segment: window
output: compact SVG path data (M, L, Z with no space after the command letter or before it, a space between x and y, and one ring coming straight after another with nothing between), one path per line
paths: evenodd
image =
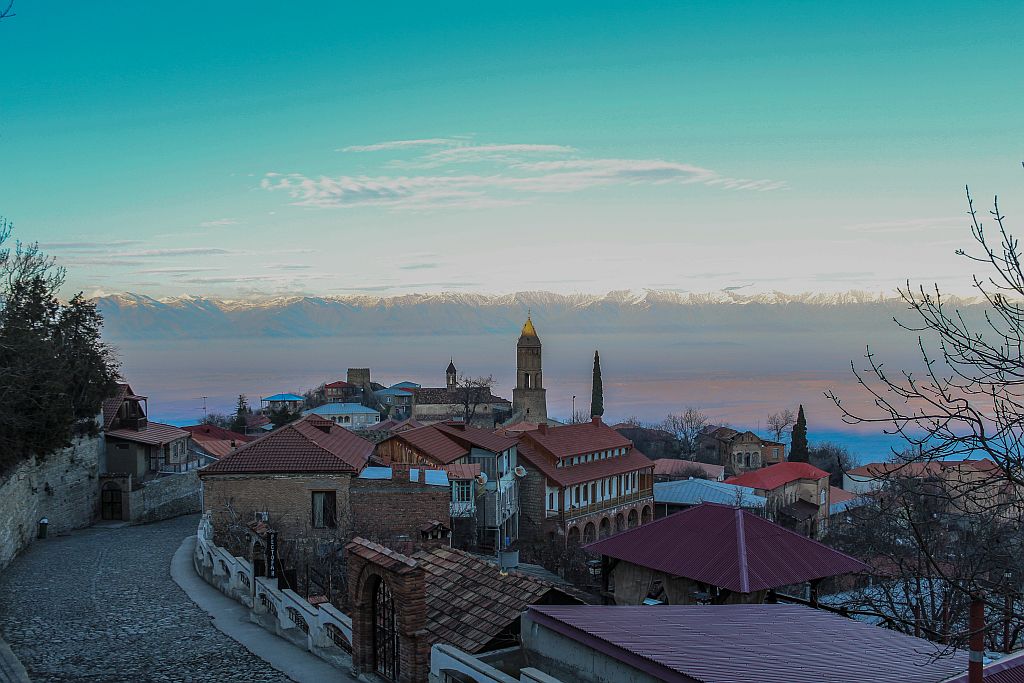
M315 528L335 528L337 524L336 515L336 491L314 491L312 494L312 526Z
M778 458L779 456L779 449L777 448L773 448L773 458Z
M819 495L819 503L820 505L824 505L826 501L826 491L824 488L820 490Z
M555 510L555 493L548 493L548 502L547 509L551 510Z
M473 482L468 480L462 481L461 480L455 482L454 492L455 502L464 503L472 502L473 498Z

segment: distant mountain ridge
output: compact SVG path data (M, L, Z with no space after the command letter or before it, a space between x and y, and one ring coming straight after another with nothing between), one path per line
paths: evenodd
M568 294L534 291L497 295L462 293L414 294L388 297L361 295L323 297L287 296L250 301L188 296L156 298L130 293L101 296L94 299L105 319L105 336L110 339L301 338L395 334L415 335L508 333L519 330L528 310L543 333L632 332L688 332L698 328L736 329L741 334L769 324L774 329L811 329L826 325L855 326L863 323L875 326L907 308L898 296L864 292L786 294L779 292L746 295L733 292L690 293L656 290L635 291L613 291L602 295ZM949 297L949 305L968 309L979 305L979 298Z

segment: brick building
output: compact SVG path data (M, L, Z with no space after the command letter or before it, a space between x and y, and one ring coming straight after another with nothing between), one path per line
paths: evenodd
M450 513L450 483L444 471L396 465L392 467L367 467L350 483L349 498L352 531L360 536L406 553L414 552L420 549L450 545L451 524Z
M248 443L216 462L200 470L204 508L210 511L215 531L220 539L234 522L248 523L256 516L266 516L273 528L287 538L344 537L350 528L349 491L351 481L365 466L373 448L372 444L340 426L318 417L310 416L293 422Z
M519 437L519 456L527 472L521 483L520 504L524 521L550 541L559 536L569 543L589 542L653 520L654 507L653 486L653 463L626 438L596 417L587 423L551 427L542 422L536 431L523 432Z
M698 438L697 453L702 460L724 466L729 474L739 474L782 462L786 460L785 444L763 439L750 430L741 432L731 428L711 425L705 428Z
M428 466L447 469L452 481L451 514L454 532L459 539L466 536L466 527L474 527L477 542L484 547L504 546L506 539L514 543L519 533L519 495L517 441L458 422L445 422L395 433L377 445L376 455L386 465L400 464Z

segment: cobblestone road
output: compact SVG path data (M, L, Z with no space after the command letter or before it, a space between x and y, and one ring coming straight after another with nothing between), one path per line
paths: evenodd
M170 560L184 538L195 531L199 516L187 516L148 525L119 528L94 527L35 543L0 574L0 633L23 663L33 681L192 681L266 683L285 683L290 680L214 627L209 616L195 605L172 580L169 573Z

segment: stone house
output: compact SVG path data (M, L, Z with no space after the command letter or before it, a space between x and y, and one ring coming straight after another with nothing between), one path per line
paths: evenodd
M589 423L554 426L541 423L536 431L524 432L518 436L520 460L526 471L521 487L520 503L524 519L544 540L574 543L587 543L652 520L654 515L653 478L654 464L626 438L594 416Z
M349 495L351 481L365 468L374 446L350 431L318 416L309 416L295 421L250 442L199 472L203 487L203 507L209 512L217 538L225 539L230 529L257 519L265 519L285 539L346 538L351 526Z
M163 473L180 473L199 468L198 458L190 446L191 437L189 432L170 425L148 421L147 413L147 397L135 394L127 383L120 383L114 396L103 402L103 422L106 446L104 460L101 464L101 472L130 475L137 484L158 477Z
M338 380L324 385L324 400L329 403L342 403L358 401L362 394L362 388L343 380Z
M444 422L395 433L378 444L375 454L386 465L398 464L430 466L447 470L452 482L451 513L453 527L457 540L475 536L475 542L484 547L496 548L517 541L519 533L519 486L517 441L458 422Z
M767 514L787 527L813 538L822 536L825 532L829 518L829 473L807 463L797 462L783 462L726 479L726 483L749 487L767 499Z
M785 461L787 447L782 443L763 439L751 431L738 431L729 427L709 426L698 436L697 455L706 462L713 462L725 467L729 474L738 474Z
M459 387L457 371L452 361L446 371L446 387L419 387L407 388L411 393L411 417L423 423L430 423L455 419L464 419L468 405L470 412L474 413L471 421L473 426L491 429L499 422L507 418L511 410L511 402L493 394L490 387Z

